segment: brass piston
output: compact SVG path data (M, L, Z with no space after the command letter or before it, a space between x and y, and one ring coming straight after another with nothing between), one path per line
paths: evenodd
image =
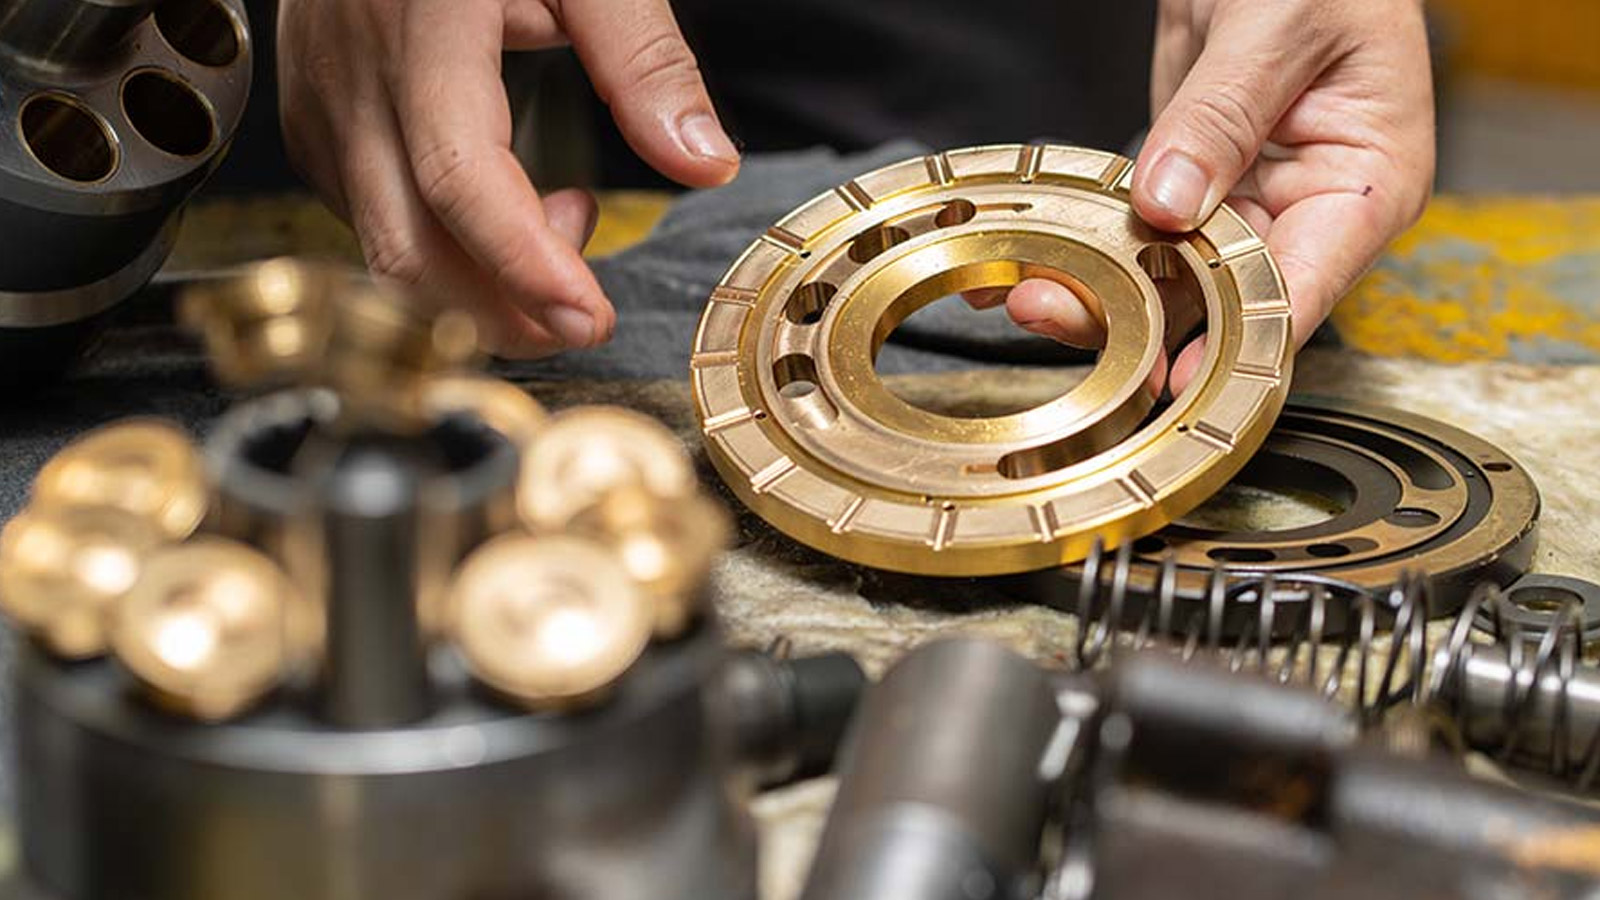
M696 407L711 459L736 495L775 527L806 544L854 562L922 575L986 575L1022 572L1082 559L1099 538L1115 543L1149 534L1195 507L1236 473L1262 441L1286 399L1292 358L1290 311L1282 278L1259 237L1226 206L1192 234L1165 234L1142 224L1127 200L1133 165L1121 156L1061 146L1015 145L959 150L899 163L859 177L791 213L748 248L712 293L696 337L691 369ZM894 328L918 309L950 293L1011 285L1038 276L1070 286L1107 328L1107 345L1089 378L1062 396L1032 410L990 418L957 418L914 407L889 391L874 371L877 352ZM1205 355L1192 384L1152 421L1147 383L1170 337L1167 316L1181 320L1186 305L1209 323Z

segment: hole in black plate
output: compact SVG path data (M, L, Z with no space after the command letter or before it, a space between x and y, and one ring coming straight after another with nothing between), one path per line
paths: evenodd
M1216 547L1206 553L1214 561L1226 563L1266 563L1274 561L1277 557L1276 553L1271 550L1245 547Z
M144 70L131 75L123 85L122 100L125 114L137 132L152 145L173 156L190 157L203 153L214 143L215 127L211 112L205 100L189 85L175 76L158 70Z
M163 0L155 7L154 18L158 29L169 45L180 54L193 61L209 67L227 66L237 58L241 49L241 39L234 17L216 0Z
M21 108L19 126L22 137L37 161L56 176L83 184L103 181L115 172L118 161L117 149L109 130L102 120L75 98L56 94L44 94L30 98Z
M1509 599L1515 606L1528 611L1548 615L1558 613L1565 605L1572 604L1582 608L1582 597L1575 592L1561 588L1539 586L1514 589L1509 595Z
M1385 521L1398 526L1410 528L1418 528L1431 526L1440 522L1440 516L1428 510L1416 508L1399 508L1385 518Z
M1142 555L1155 555L1164 552L1168 547L1167 541L1159 537L1152 535L1138 539L1133 546L1135 552Z

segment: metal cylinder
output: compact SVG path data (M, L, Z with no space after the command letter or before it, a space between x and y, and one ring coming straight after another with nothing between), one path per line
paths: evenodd
M173 241L179 208L217 166L242 116L251 78L250 44L242 0L0 0L0 123L0 243L11 249L0 261L0 381L20 381L65 366L113 308L144 285L164 261Z
M1519 648L1523 661L1514 663L1511 648L1505 645L1473 646L1460 665L1450 698L1460 721L1463 738L1473 747L1492 748L1517 760L1555 769L1552 774L1560 776L1569 765L1580 765L1600 759L1600 669L1582 664L1566 672L1558 663L1535 668L1530 662L1536 650L1530 646Z
M1044 671L996 644L968 640L934 643L907 656L868 694L847 741L839 791L805 889L803 900L963 900L1031 897L1037 891L1040 842L1051 799L1045 756L1062 720L1054 692Z
M134 701L128 676L107 660L68 666L28 651L20 665L17 710L19 818L26 877L42 895L59 900L247 900L384 898L392 900L537 897L566 900L755 900L753 828L727 789L726 772L704 714L703 687L722 655L716 633L704 628L683 640L652 648L619 686L609 703L577 717L524 714L484 699L459 672L441 680L435 713L401 730L351 731L329 727L290 692L243 720L197 729Z
M422 532L422 490L443 469L443 462L420 452L414 442L382 437L357 438L339 447L324 469L309 476L319 500L315 523L323 577L326 636L318 688L321 712L330 722L348 728L387 728L426 717L433 703L428 651L418 599L428 587L423 582L441 569L424 563L429 536Z
M307 614L321 620L328 584L320 520L327 508L327 493L295 473L296 462L313 434L338 419L339 401L329 392L292 389L239 405L219 419L204 445L209 475L218 492L213 522L217 531L262 549L289 569L310 604ZM413 556L416 599L423 629L429 635L439 631L444 580L452 568L487 536L508 528L515 519L515 484L520 462L515 447L483 423L464 416L447 416L420 441L442 464L443 469L419 484L414 502L418 528L426 536ZM316 626L307 640L320 643L322 629Z
M731 653L725 663L711 705L728 717L736 756L757 785L767 788L822 774L832 766L841 741L867 683L865 673L853 657L841 652L790 660L749 650Z

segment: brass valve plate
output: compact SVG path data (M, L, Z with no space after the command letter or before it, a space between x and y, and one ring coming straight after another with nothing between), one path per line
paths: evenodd
M1011 145L958 150L899 163L859 177L797 209L748 248L713 291L698 329L692 361L693 393L711 459L736 494L762 517L795 539L851 561L899 571L943 575L986 575L1026 571L1082 559L1098 537L1115 543L1147 534L1191 510L1230 478L1260 444L1285 400L1291 364L1290 311L1281 277L1263 242L1226 207L1195 233L1158 233L1138 220L1127 198L1133 165L1121 156L1067 147ZM888 390L873 369L878 349L900 321L939 297L967 290L1007 286L1036 276L1071 286L1107 327L1107 344L1089 378L1050 403L1020 413L982 419L947 416L911 405ZM1168 339L1166 323L1176 298L1189 302L1208 322L1205 358L1191 386L1151 422L1148 382Z

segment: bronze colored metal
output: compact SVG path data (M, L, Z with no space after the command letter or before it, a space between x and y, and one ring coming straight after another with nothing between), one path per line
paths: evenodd
M702 610L705 584L718 555L726 548L731 529L728 517L721 505L701 494L681 499L662 499L637 486L611 491L598 504L574 518L568 531L594 540L610 548L627 573L648 595L654 610L654 635L666 640L683 635Z
M196 285L183 294L180 310L184 323L204 336L213 369L221 381L236 388L301 382L308 378L323 356L332 322L331 310L339 295L355 283L352 272L337 266L284 258L249 266L238 275Z
M523 389L502 379L472 374L456 374L429 380L423 389L423 405L430 418L453 413L470 413L519 447L525 447L538 434L548 417L543 407Z
M340 295L334 309L329 341L318 375L319 381L341 395L344 415L404 431L425 424L422 396L427 381L465 365L477 352L477 331L469 314L428 302L390 283L358 283Z
M181 540L192 534L204 519L209 505L209 489L200 453L183 429L161 421L134 419L96 429L67 445L43 467L34 484L31 503L36 508L89 507L118 509L149 521L169 540Z
M105 654L108 644L109 617L115 604L125 596L139 578L144 556L162 541L162 535L149 521L116 508L61 507L52 509L28 509L14 517L0 533L0 606L16 626L36 639L48 652L66 659L88 659Z
M1238 470L1260 444L1285 399L1291 366L1290 312L1282 279L1261 239L1227 207L1192 234L1162 234L1141 223L1127 199L1133 165L1123 157L1066 146L984 146L914 159L866 174L810 202L767 231L732 267L711 295L695 341L691 372L696 405L711 459L736 494L763 518L798 540L855 562L920 574L975 575L1021 572L1081 559L1098 538L1117 542L1150 533L1199 504ZM1107 345L1090 377L1062 397L1032 410L994 418L957 418L914 407L887 390L873 368L877 352L891 331L918 308L953 292L1010 285L1031 277L1051 278L1072 287L1107 326ZM1144 422L1153 402L1145 386L1169 336L1166 319L1184 322L1201 309L1210 333L1206 353L1192 385L1153 421Z
M338 266L280 258L246 268L241 274L200 285L185 295L184 320L204 334L218 376L236 387L290 382L329 387L342 396L341 415L387 427L416 428L423 420L421 390L428 379L456 369L477 355L476 329L469 314L423 299L397 283L375 281Z
M659 422L647 416L615 407L586 406L564 410L552 416L544 429L526 449L518 495L520 512L526 525L538 532L560 530L578 514L598 504L607 494L624 488L639 487L661 500L681 500L695 495L698 484L691 461L679 440Z
M191 542L161 547L147 558L138 582L117 608L112 625L112 647L118 658L140 681L156 704L202 721L221 721L242 713L278 686L287 659L285 615L295 589L274 561L245 545L224 538L204 537Z
M643 593L612 554L592 542L565 536L537 537L515 534L498 537L478 549L463 563L452 586L450 604L454 637L473 674L489 688L533 709L565 709L583 706L600 698L638 659L652 638L652 612Z

